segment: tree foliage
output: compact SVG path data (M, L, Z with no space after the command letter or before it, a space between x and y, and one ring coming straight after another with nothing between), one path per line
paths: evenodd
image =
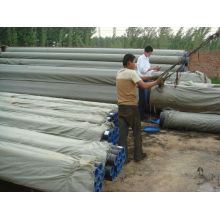
M191 50L195 48L211 33L211 27L191 27L186 30L182 27L174 34L172 28L168 27L130 27L126 29L126 33L122 36L118 36L115 34L116 30L115 28L112 37L92 37L96 31L96 27L0 27L0 45L17 46L44 46L77 47L100 47L123 48L143 48L147 45L151 45L153 48L164 49L186 49ZM216 50L220 51L220 39L216 39L211 42L205 47L202 49L207 50Z

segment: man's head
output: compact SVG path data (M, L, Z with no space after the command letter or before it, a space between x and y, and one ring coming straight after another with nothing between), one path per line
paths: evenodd
M150 57L153 51L153 48L149 45L145 47L144 52L145 56Z
M136 59L134 55L132 54L126 54L123 59L123 66L126 68L131 69L135 69L135 63Z

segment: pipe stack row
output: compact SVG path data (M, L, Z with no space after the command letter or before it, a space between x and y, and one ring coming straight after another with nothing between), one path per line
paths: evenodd
M0 142L2 147L0 156L1 160L0 177L1 179L21 185L40 190L45 191L93 191L95 179L96 171L95 163L98 161L104 164L106 160L107 153L110 148L109 144L100 142L72 139L38 132L4 125L0 125ZM41 161L44 165L37 166ZM58 163L60 166L54 165ZM32 158L32 163L29 158Z
M73 191L102 191L103 180L114 181L121 171L126 158L123 147L116 146L119 137L117 113L117 106L109 103L117 103L115 80L117 71L122 68L122 60L125 53L133 53L137 57L142 54L144 50L129 49L79 48L8 48L0 54L0 106L0 140L5 157L5 163L1 164L0 177L13 182L23 183L28 187L36 187L41 190L52 191L68 190ZM155 50L150 59L151 64L160 65L162 70L177 62L183 63L186 59L185 51ZM49 168L45 170L45 174L51 173L47 180L42 174L37 176L43 180L40 185L35 174L39 172L38 162L46 159L42 158L43 150L47 156L56 152L56 159L48 161ZM16 155L22 155L21 149L25 152L23 155L31 155L31 158L35 158L35 154L40 156L36 157L37 164L25 166L26 159L21 156L13 171L13 166L7 168L7 159L16 160ZM52 170L53 164L60 158L64 158L59 170ZM55 182L50 184L51 178L61 178L57 186ZM21 169L20 176L12 173L17 172L16 168ZM63 161L71 161L68 167ZM24 174L30 174L28 182ZM7 149L5 143L13 147ZM62 181L63 176L68 178ZM83 187L79 187L79 181Z
M9 182L13 183L40 191L66 192L77 191L93 191L94 179L93 173L95 168L93 159L89 160L89 158L80 158L76 156L71 156L67 154L44 148L42 143L42 149L30 143L28 144L20 144L22 143L6 140L1 137L0 144L0 179Z
M49 97L34 96L25 94L7 93L1 92L0 97L0 140L12 143L20 143L27 146L32 146L39 149L44 149L73 157L77 157L80 160L87 161L94 166L93 177L93 185L92 190L98 192L102 190L103 180L105 179L114 181L115 177L121 172L125 160L124 147L115 147L119 137L117 110L117 106L113 104L90 102L75 100L71 100ZM109 167L113 170L108 174ZM28 188L32 185L26 185ZM113 178L111 179L111 174Z
M218 84L204 83L194 83L191 81L185 81L176 86L171 84L166 84L161 87L156 87L151 89L150 103L162 109L162 111L160 114L160 126L163 128L191 131L195 131L211 133L220 133L220 87Z
M46 96L65 98L108 103L117 103L117 97L115 85L117 71L123 68L122 62L123 56L127 53L131 53L135 54L137 58L144 52L142 49L105 48L54 48L8 47L5 51L0 53L0 91ZM178 62L182 63L186 61L186 52L182 50L159 50L155 49L150 59L151 64L161 66L161 71L165 70L175 63Z

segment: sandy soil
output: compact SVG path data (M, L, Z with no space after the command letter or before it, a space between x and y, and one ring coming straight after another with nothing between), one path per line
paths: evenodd
M168 192L172 191L176 192L191 191L220 191L220 135L194 132L188 132L168 130L162 130L156 134L150 134L143 131L142 133L143 145L143 151L147 153L148 158L138 163L132 161L126 165L114 183L105 181L103 191L110 192L131 192L135 191L146 192ZM133 145L132 130L129 133L129 158L133 158ZM147 126L143 122L142 127Z

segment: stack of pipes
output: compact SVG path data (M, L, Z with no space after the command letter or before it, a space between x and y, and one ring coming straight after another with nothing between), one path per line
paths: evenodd
M116 73L122 66L122 60L125 53L133 53L137 57L143 53L143 49L81 48L21 48L10 47L0 54L0 141L0 148L2 157L0 169L0 177L8 181L46 191L102 191L103 179L114 181L121 171L126 160L124 148L116 145L119 135L118 127L117 106L109 103L117 103L115 84ZM186 55L185 51L175 50L155 50L150 59L150 63L161 66L162 71L177 61L181 63L185 62ZM60 166L61 170L53 169L53 165L56 161ZM34 160L33 167L30 163L31 159L26 160L25 154ZM43 173L39 173L39 167L45 169ZM42 155L48 155L48 162ZM54 178L61 181L53 182Z
M160 113L160 123L161 127L165 128L196 131L212 133L220 133L220 87L218 84L200 83L184 82L177 86L170 84L166 84L161 87L156 87L151 89L150 103L164 110Z
M125 155L124 148L116 145L119 136L117 110L117 105L84 101L64 99L51 97L43 97L24 94L8 93L1 92L0 95L0 142L9 142L10 147L16 143L59 153L83 160L92 162L94 170L94 183L93 190L98 192L102 190L103 183L103 179L114 181L121 171L126 160ZM1 178L19 183L14 179L9 176L9 178L3 174ZM27 181L22 184L28 187L34 187ZM49 189L40 185L41 190ZM54 190L52 186L51 190ZM92 190L90 188L86 190Z
M123 56L127 53L133 53L137 57L143 53L143 49L104 48L60 48L26 47L8 47L5 51L0 53L0 91L22 93L37 95L58 97L101 102L116 103L117 99L115 87L116 74L119 69L123 68L122 63ZM168 68L173 64L177 62L184 63L186 59L186 52L182 50L159 50L155 49L152 56L150 57L150 61L153 65L157 65L161 66L161 72Z

